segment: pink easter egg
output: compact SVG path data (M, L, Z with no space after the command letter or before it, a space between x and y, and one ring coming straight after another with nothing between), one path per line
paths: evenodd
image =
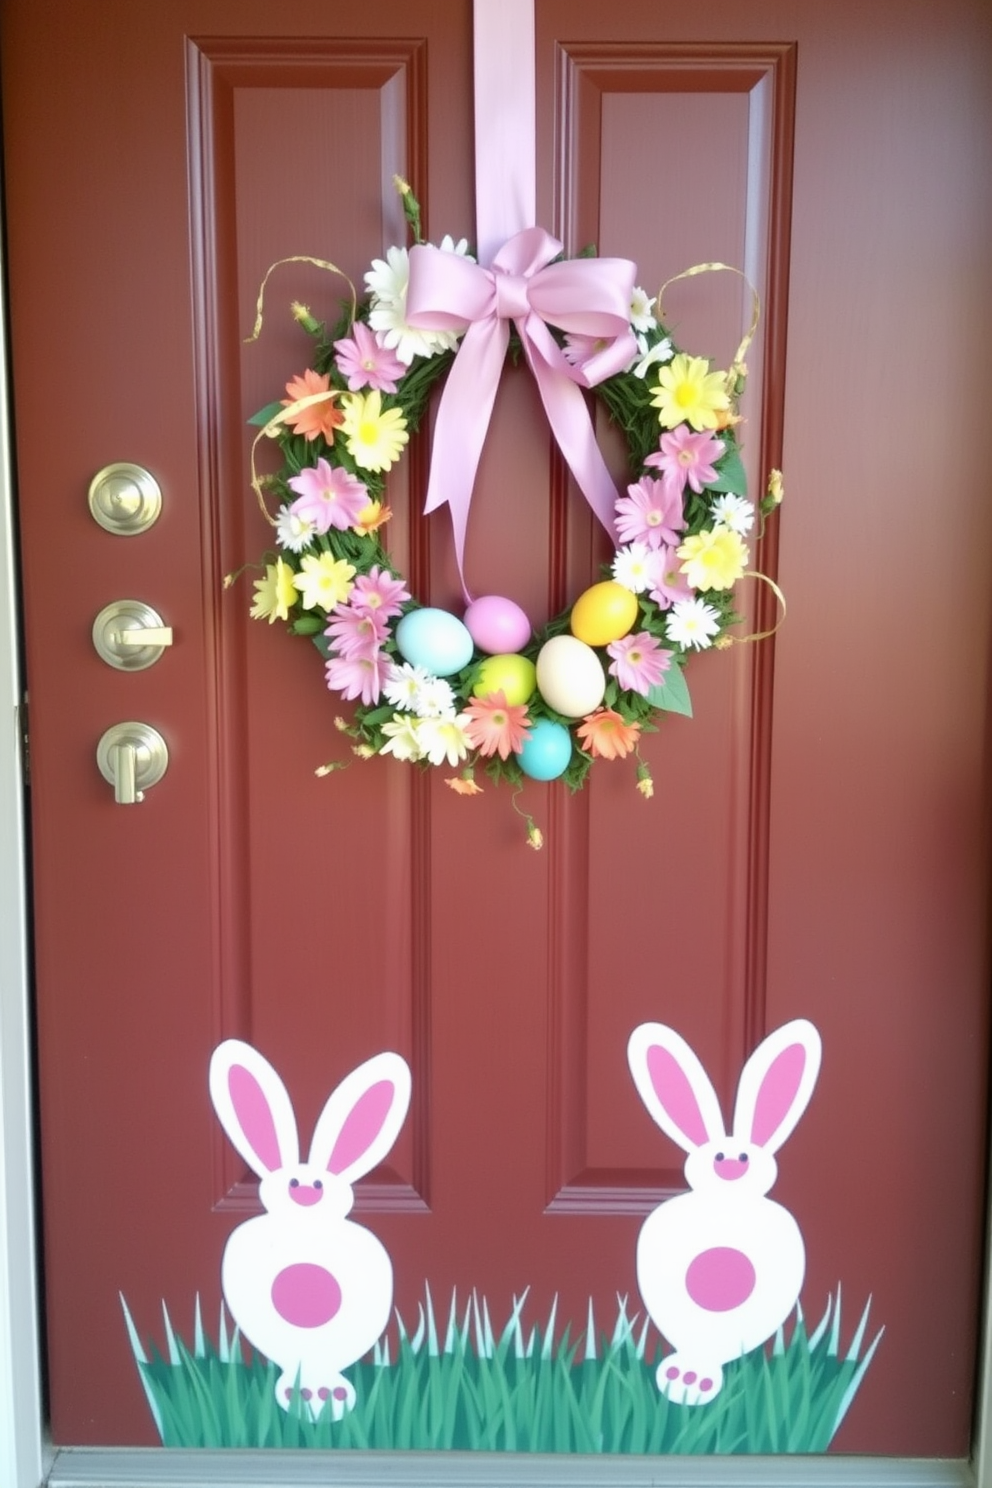
M481 597L470 604L464 613L464 622L479 650L491 655L511 653L521 650L531 639L532 629L529 619L521 607L511 600L500 596L491 595Z

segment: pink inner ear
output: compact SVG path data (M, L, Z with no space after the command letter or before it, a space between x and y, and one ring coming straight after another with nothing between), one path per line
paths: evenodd
M806 1050L802 1044L794 1044L783 1049L775 1058L761 1083L752 1122L751 1141L762 1147L772 1140L789 1113L798 1091L806 1064Z
M393 1081L380 1081L365 1091L352 1108L339 1133L327 1164L327 1170L336 1175L343 1173L362 1158L379 1134L392 1106L394 1095Z
M656 1095L672 1121L693 1145L704 1145L709 1138L693 1089L683 1069L669 1050L661 1045L651 1045L647 1052L647 1069Z
M282 1158L275 1126L267 1099L256 1077L245 1066L233 1065L228 1074L228 1087L235 1111L245 1136L260 1163L267 1171L273 1171L282 1166Z

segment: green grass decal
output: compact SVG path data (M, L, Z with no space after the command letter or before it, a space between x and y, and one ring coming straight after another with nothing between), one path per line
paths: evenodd
M612 1334L597 1333L591 1301L584 1330L573 1339L570 1325L556 1333L556 1305L544 1325L525 1326L521 1296L497 1338L486 1301L474 1295L462 1306L453 1294L446 1322L439 1328L429 1288L412 1336L397 1314L397 1343L384 1339L369 1358L347 1371L358 1393L354 1410L335 1423L326 1410L316 1421L299 1397L283 1412L273 1396L278 1370L231 1334L222 1307L216 1344L205 1335L197 1299L191 1349L176 1334L163 1303L166 1351L144 1349L123 1296L122 1303L133 1354L157 1429L165 1446L514 1451L565 1453L808 1453L826 1450L852 1402L881 1338L881 1331L864 1348L870 1300L845 1353L840 1354L841 1294L839 1289L811 1334L799 1309L788 1336L780 1329L769 1350L759 1349L726 1367L724 1387L712 1403L697 1407L677 1406L658 1394L654 1376L662 1353L656 1335L649 1346L649 1325L628 1314L626 1299L620 1301Z

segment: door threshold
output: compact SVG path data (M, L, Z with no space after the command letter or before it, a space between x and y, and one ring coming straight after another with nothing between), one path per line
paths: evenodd
M644 1457L487 1453L319 1452L306 1451L64 1448L56 1451L46 1488L313 1488L333 1482L335 1488L976 1488L972 1463L962 1460L912 1459L830 1456Z

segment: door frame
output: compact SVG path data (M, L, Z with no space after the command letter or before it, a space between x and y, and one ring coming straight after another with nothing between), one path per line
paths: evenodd
M13 436L8 382L6 289L0 307L0 692L6 720L0 731L0 1068L0 1486L8 1488L209 1488L213 1485L315 1485L326 1482L327 1456L303 1452L265 1453L52 1447L45 1437L36 1204L27 839L24 804L24 710L18 635L19 617L13 471ZM971 1460L955 1461L855 1457L673 1458L554 1458L507 1454L339 1454L333 1479L340 1488L498 1488L636 1488L667 1484L671 1488L826 1488L992 1488L992 1326L988 1301L988 1278L992 1261L992 1205L987 1210L983 1333L980 1348L976 1427ZM6 282L0 243L0 282Z

